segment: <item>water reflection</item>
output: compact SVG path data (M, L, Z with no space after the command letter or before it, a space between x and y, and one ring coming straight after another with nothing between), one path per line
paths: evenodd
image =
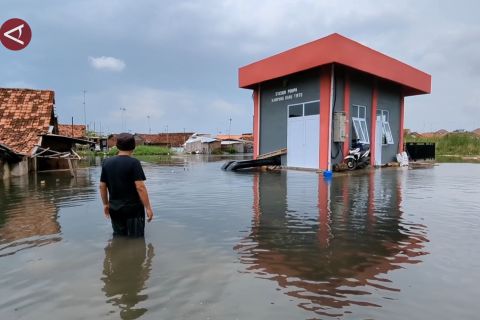
M152 260L154 256L154 248L152 244L146 245L144 238L113 237L105 248L105 256L103 268L103 276L101 279L104 283L102 290L107 298L107 302L120 309L120 315L121 319L137 319L147 312L147 309L136 305L148 299L148 294L141 294L146 287L146 281L149 279L152 266ZM111 311L112 314L117 311Z
M366 176L349 176L336 178L330 183L325 182L322 177L308 173L259 174L254 176L253 197L253 219L250 234L235 247L248 272L254 273L258 277L275 281L283 292L294 300L300 308L314 312L319 315L337 317L350 313L353 306L380 307L379 299L368 299L375 292L381 291L383 296L400 291L400 286L389 279L388 273L405 265L421 262L426 235L425 226L408 223L402 216L402 172L397 170L377 170Z
M87 200L92 198L95 191L88 171L79 171L77 178L72 178L68 172L43 173L0 181L0 257L14 254L18 251L60 241L61 228L58 219L59 207L77 205L80 200Z

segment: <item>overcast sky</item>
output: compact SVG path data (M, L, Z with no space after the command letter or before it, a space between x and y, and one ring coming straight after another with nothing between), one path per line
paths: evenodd
M54 90L56 95L56 109L60 122L84 122L82 90L86 90L86 105L87 123L103 131L116 132L122 130L122 113L126 124L124 129L133 132L148 132L148 115L152 132L184 131L216 133L228 131L230 117L232 133L251 132L253 109L251 91L238 88L238 68L260 59L336 32L418 68L432 75L432 94L406 98L405 127L418 131L466 129L480 128L480 19L480 1L330 1L316 0L295 1L269 0L212 0L192 1L128 0L44 1L1 0L0 24L13 17L25 19L32 28L32 41L26 49L16 52L0 47L0 86Z

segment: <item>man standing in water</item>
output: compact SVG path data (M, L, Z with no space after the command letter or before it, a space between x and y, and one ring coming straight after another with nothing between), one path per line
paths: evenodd
M147 189L144 183L146 179L143 169L139 161L131 156L135 147L135 141L133 135L126 133L122 133L117 136L116 145L119 151L118 155L104 161L100 179L100 192L103 204L105 216L111 220L114 235L120 235L134 237L143 237L145 225L145 209L148 223L153 219L153 211L151 207L148 194Z

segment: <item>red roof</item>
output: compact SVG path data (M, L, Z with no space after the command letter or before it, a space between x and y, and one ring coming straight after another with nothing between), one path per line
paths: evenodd
M240 68L239 73L239 88L250 88L259 83L329 64L336 63L397 83L403 86L405 95L425 94L431 92L431 76L428 74L343 36L335 33L328 36L283 52Z
M79 125L63 124L59 124L58 127L59 135L61 135L76 138L85 138L86 136L86 129L85 125ZM73 135L72 133L73 130Z
M48 133L50 125L55 125L54 110L54 92L47 90L13 89L0 88L0 144L6 145L10 149L18 154L31 155L33 149L39 142L39 135Z

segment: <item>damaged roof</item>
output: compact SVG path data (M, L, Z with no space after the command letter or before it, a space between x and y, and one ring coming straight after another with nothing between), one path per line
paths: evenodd
M39 135L49 133L49 126L55 126L54 107L54 92L49 90L14 89L0 88L0 143L7 147L11 150L18 154L31 155L35 147L39 142Z

